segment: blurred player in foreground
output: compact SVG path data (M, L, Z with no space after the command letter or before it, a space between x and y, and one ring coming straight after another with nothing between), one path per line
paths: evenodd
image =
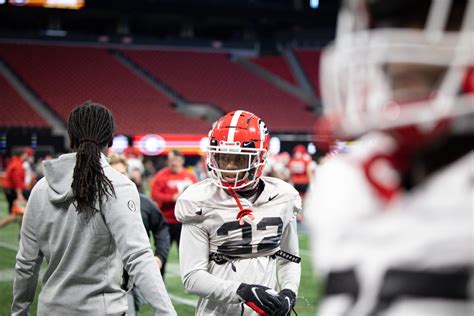
M300 279L299 251L295 215L301 208L301 201L297 191L287 183L275 178L261 176L268 152L269 134L263 121L253 114L245 111L235 111L223 116L214 126L209 135L208 158L209 173L211 177L189 187L178 199L175 210L176 218L183 223L180 248L180 269L185 289L201 297L195 315L289 315L295 303Z
M105 154L112 143L115 124L111 111L101 105L88 102L73 110L69 116L67 127L73 153L62 155L57 159L44 162L45 176L35 185L28 201L21 230L20 248L16 257L15 274L13 292L12 315L28 315L30 306L34 299L41 263L46 257L47 266L38 300L38 315L120 315L127 311L127 294L121 287L122 274L124 267L158 315L176 315L153 256L140 214L140 202L136 186L128 179L109 166Z
M473 136L474 123L473 32L474 0L408 1L355 0L344 2L339 16L336 42L324 52L322 60L322 87L326 118L318 127L338 138L359 138L352 152L331 157L320 168L308 201L308 222L312 230L312 244L316 269L324 278L324 296L318 315L327 316L392 315L396 316L473 315L473 189L474 169ZM316 138L324 139L327 134L317 133Z

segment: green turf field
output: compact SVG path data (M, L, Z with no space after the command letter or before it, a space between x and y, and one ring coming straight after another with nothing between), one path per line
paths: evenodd
M18 223L13 223L8 226L0 230L0 316L10 315L10 307L12 299L12 290L16 250L18 247L18 241L19 227ZM314 315L317 303L319 290L312 272L310 263L308 239L306 233L300 233L300 244L302 260L302 271L301 282L296 309L299 316ZM197 300L196 296L185 293L179 276L178 257L176 247L171 248L169 262L165 279L166 285L178 315L194 315L194 306ZM7 207L3 191L0 191L0 217L7 215ZM151 309L146 305L140 312L139 315L152 315ZM31 308L31 314L36 316L36 301ZM40 288L40 284L36 294L38 295Z

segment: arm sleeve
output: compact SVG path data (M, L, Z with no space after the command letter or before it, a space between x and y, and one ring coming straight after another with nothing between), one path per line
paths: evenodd
M170 299L159 271L156 266L150 244L140 214L140 202L138 193L135 185L130 181L124 185L120 185L116 187L116 194L117 198L111 199L103 211L106 223L114 239L125 268L135 284L141 291L146 299L154 309L156 315L176 315L176 313Z
M236 291L241 282L227 280L216 277L208 272L209 256L209 241L207 232L193 224L183 224L181 235L181 239L179 251L180 257L180 268L183 285L188 292L195 294L208 299L218 301L224 303L239 303L240 301Z
M162 177L157 177L153 182L152 193L151 193L153 200L157 201L161 208L162 203L169 202L173 202L173 197L174 193L165 193L166 182L165 179L161 178Z
M301 272L301 267L300 263L296 263L282 258L278 258L278 277L280 289L288 289L292 290L297 295L300 282ZM297 230L296 220L294 218L287 226L283 234L281 244L281 249L284 251L294 255L299 256L299 244Z
M159 209L150 201L150 228L152 232L155 244L155 256L158 256L162 262L166 262L168 256L170 245L170 239L169 228L165 220L163 215Z
M43 260L43 255L39 249L38 242L36 237L34 219L33 215L34 211L31 206L35 204L31 203L35 200L35 194L33 193L25 211L21 231L20 248L16 256L15 275L13 290L13 300L11 309L12 315L26 315L30 305L34 299L40 267Z

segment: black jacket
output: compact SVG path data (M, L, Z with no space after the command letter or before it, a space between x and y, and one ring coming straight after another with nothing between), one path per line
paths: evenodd
M143 194L140 193L141 214L144 226L149 237L151 231L155 244L155 256L159 257L164 264L167 259L169 251L170 245L170 237L168 225L165 220L160 210L152 200Z

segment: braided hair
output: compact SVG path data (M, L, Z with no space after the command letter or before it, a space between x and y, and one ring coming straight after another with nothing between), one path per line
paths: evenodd
M113 115L108 109L99 104L93 103L88 101L74 109L69 115L67 127L72 149L76 152L76 162L73 174L72 189L77 211L79 213L83 212L87 218L91 217L96 211L102 210L102 200L116 195L112 183L105 175L100 161L101 155L101 149L111 145L115 126ZM96 208L96 201L99 201L99 209Z

